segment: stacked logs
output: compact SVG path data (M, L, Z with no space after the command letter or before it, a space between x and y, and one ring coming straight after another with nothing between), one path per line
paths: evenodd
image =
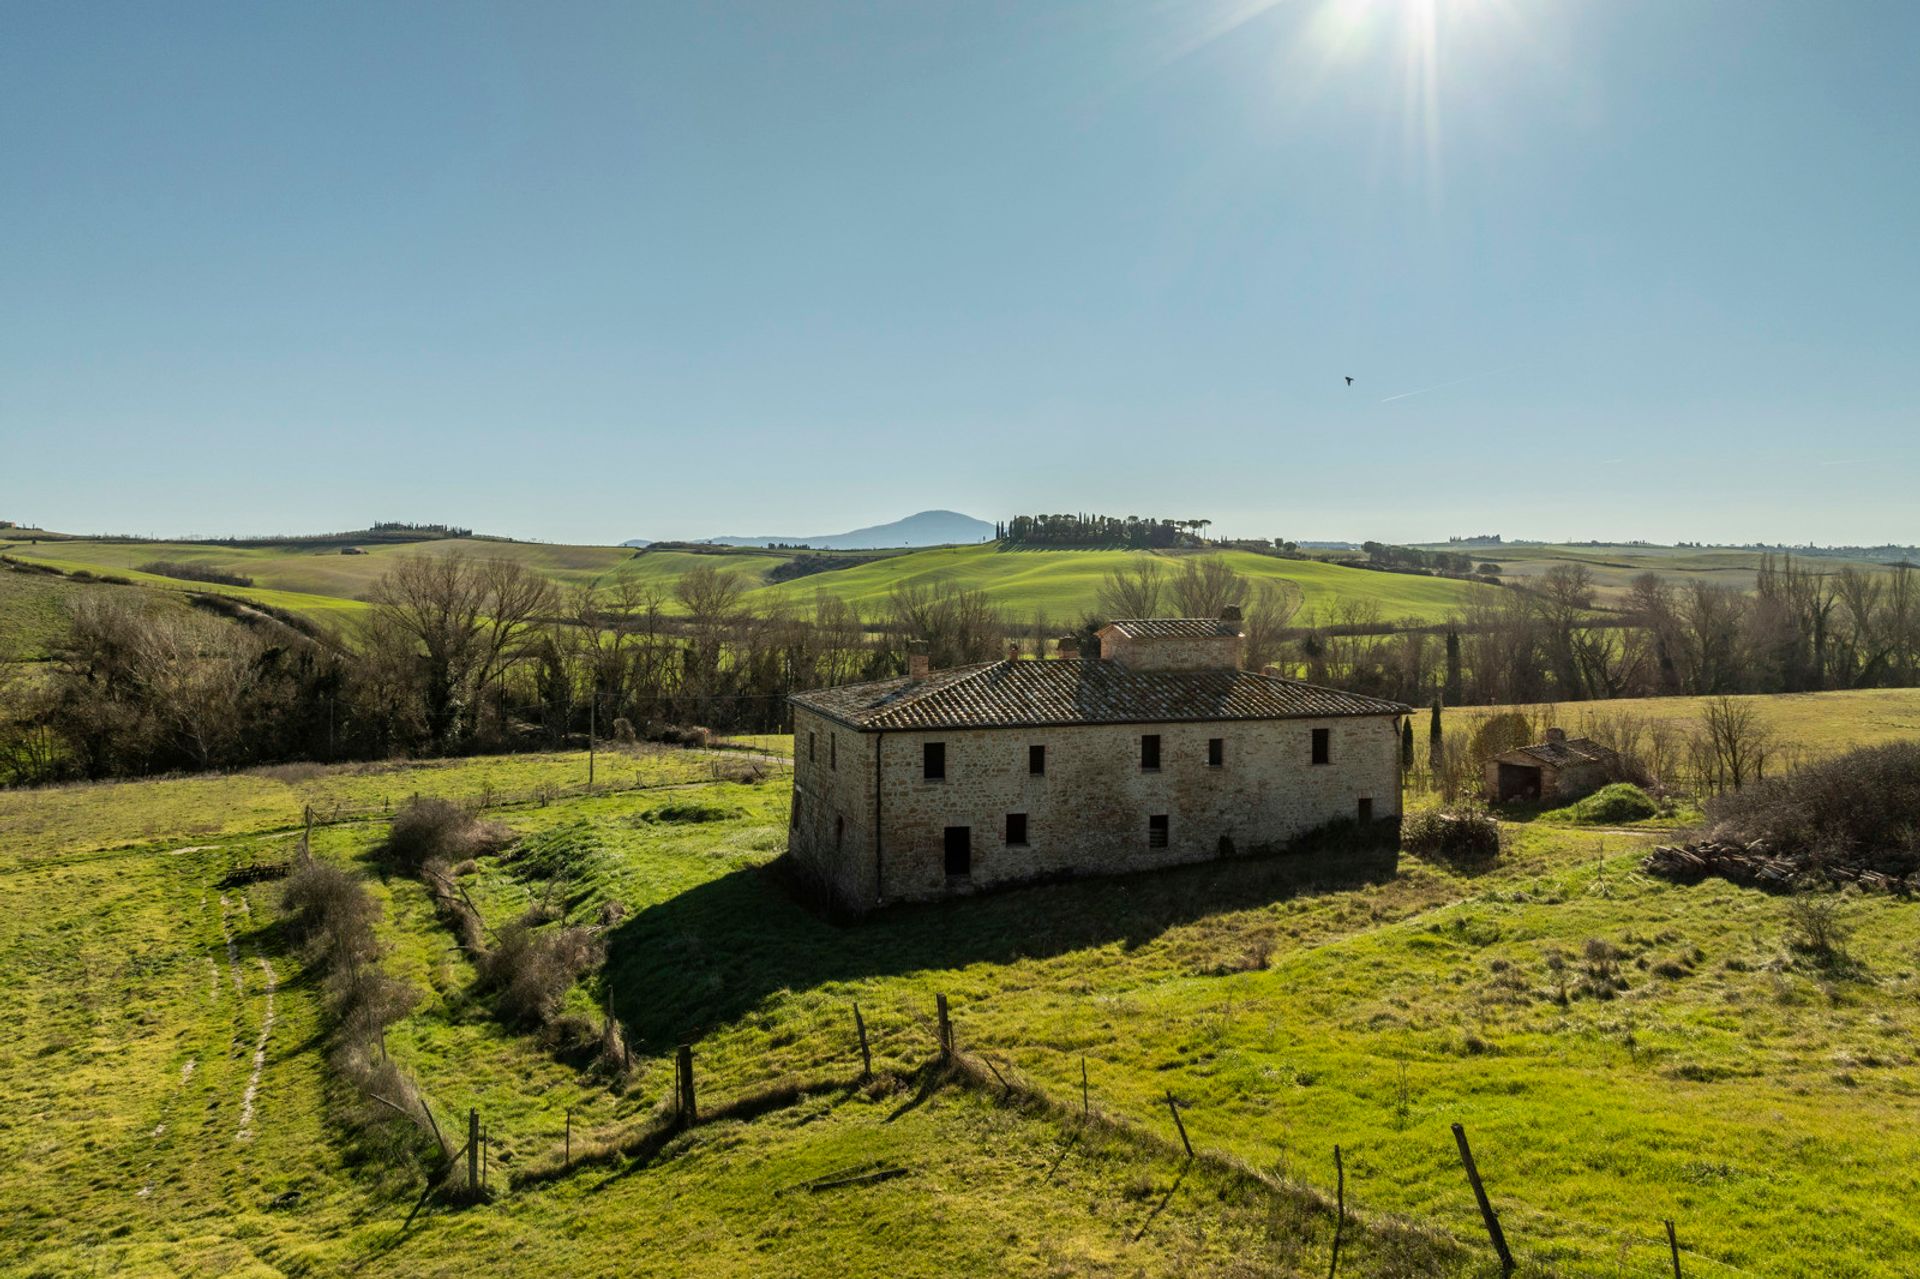
M1774 852L1764 841L1741 844L1704 839L1686 845L1663 845L1655 848L1641 863L1648 873L1689 885L1715 875L1737 884L1778 892L1789 891L1800 877L1816 869L1821 876L1835 883L1851 883L1872 891L1920 893L1920 871L1904 877L1853 864L1830 864L1813 867L1806 858Z

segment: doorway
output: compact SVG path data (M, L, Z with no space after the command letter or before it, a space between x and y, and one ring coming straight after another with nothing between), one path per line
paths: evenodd
M971 872L971 827L961 826L949 826L944 829L944 857L945 871L948 877L969 877Z

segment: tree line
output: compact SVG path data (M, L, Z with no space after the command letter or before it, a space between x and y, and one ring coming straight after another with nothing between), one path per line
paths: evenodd
M1708 695L1912 685L1920 681L1920 581L1911 568L1817 572L1784 557L1766 559L1750 594L1727 585L1639 578L1615 612L1597 610L1593 580L1582 566L1556 566L1530 590L1487 591L1443 628L1388 627L1370 603L1349 601L1301 618L1299 589L1284 581L1249 581L1220 556L1136 557L1107 574L1093 609L1076 617L1008 616L979 591L944 583L901 583L871 615L824 591L805 603L750 597L751 580L718 564L698 564L669 588L623 576L568 591L514 562L459 555L402 558L373 587L364 617L334 629L292 624L240 601L203 597L222 617L133 595L80 598L52 661L0 664L0 781L22 783L242 767L291 760L345 760L554 748L596 737L685 740L693 727L724 733L784 730L790 692L901 674L910 640L925 641L935 668L1050 652L1064 633L1096 655L1096 631L1113 617L1216 616L1229 605L1242 609L1246 665L1415 704L1539 703L1672 694Z

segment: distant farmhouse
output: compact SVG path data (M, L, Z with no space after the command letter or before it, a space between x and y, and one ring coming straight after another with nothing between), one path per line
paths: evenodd
M1546 741L1496 755L1485 764L1485 795L1492 803L1523 802L1567 802L1581 798L1611 781L1619 768L1619 755L1611 748L1587 738L1568 738L1561 728L1549 728Z
M793 695L796 764L788 852L843 910L863 911L893 902L932 899L1035 878L1143 870L1283 846L1297 836L1341 819L1397 824L1400 811L1400 717L1411 712L1405 705L1240 669L1243 645L1239 611L1229 609L1218 619L1118 620L1099 632L1100 657L1081 659L1072 640L1062 640L1057 660L1008 660L934 671L917 651L906 677Z

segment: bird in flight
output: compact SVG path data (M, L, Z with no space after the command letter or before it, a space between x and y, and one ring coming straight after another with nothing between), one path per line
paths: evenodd
M1351 386L1354 382L1354 378L1351 376L1346 376L1345 381L1348 386Z

